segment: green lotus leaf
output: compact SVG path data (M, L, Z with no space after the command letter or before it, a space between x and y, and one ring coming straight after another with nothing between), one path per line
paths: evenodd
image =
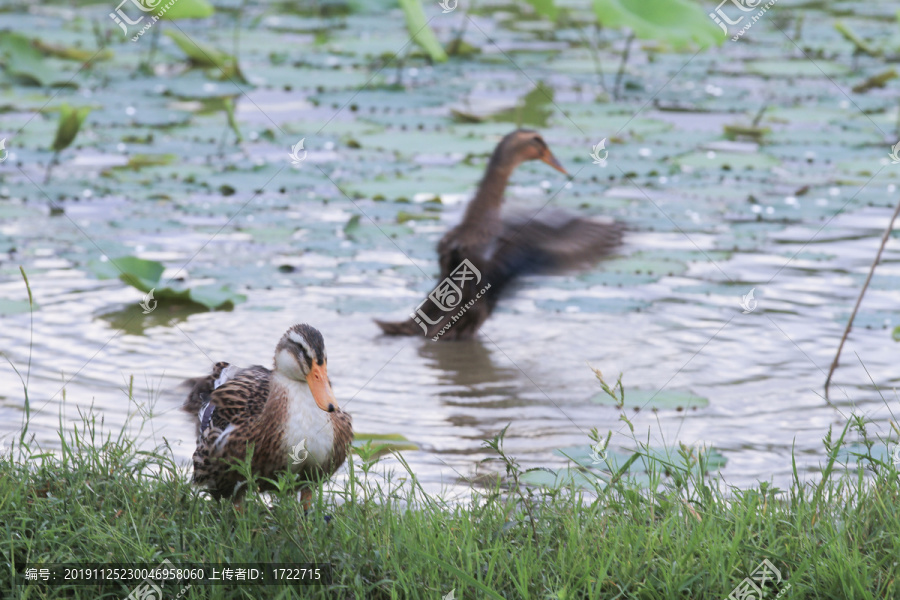
M599 22L605 27L629 27L638 38L654 40L667 43L677 48L685 47L693 43L703 47L721 44L725 39L721 31L696 3L685 0L594 0L594 9Z

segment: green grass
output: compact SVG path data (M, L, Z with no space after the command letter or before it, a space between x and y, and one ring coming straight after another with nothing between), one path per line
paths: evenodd
M502 434L489 442L505 475L474 493L471 503L452 504L424 493L400 455L400 473L385 472L375 453L363 449L350 460L347 486L319 489L314 510L307 516L293 490L262 497L251 489L240 511L227 502L218 503L193 489L165 446L146 453L126 434L100 436L94 415L82 415L82 424L60 437L61 452L44 452L20 441L0 458L0 589L4 598L125 598L132 585L49 587L13 579L28 564L59 562L145 563L153 567L166 558L175 563L331 563L335 579L329 587L192 586L184 598L440 598L455 588L455 598L724 598L766 558L780 571L785 581L771 590L769 598L791 583L783 598L900 598L900 486L897 468L864 452L849 470L835 460L849 430L866 437L863 421L849 422L837 440L825 436L826 463L818 481L805 484L796 479L789 490L779 491L764 484L751 490L723 489L697 474L696 459L686 448L676 461L658 462L639 447L634 460L646 461L651 485L639 485L628 473L610 474L611 483L592 491L515 486L522 469L502 451ZM163 589L173 599L181 586L172 582Z

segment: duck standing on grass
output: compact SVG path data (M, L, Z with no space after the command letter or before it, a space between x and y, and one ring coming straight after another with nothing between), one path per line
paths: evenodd
M182 408L192 415L197 429L197 447L193 455L194 483L208 490L214 498L230 497L237 503L245 492L244 477L231 466L246 457L249 447L253 445L252 472L256 477L276 480L280 472L291 471L299 475L299 479L308 483L301 492L303 503L309 503L312 492L309 484L332 475L343 463L353 437L351 416L339 409L327 373L327 358L322 334L310 325L298 324L287 331L276 346L273 371L258 365L243 369L225 362L216 363L210 375L186 381L191 390ZM264 492L275 488L268 480L260 479L259 488Z
M502 219L501 209L508 180L517 166L526 161L540 160L567 175L538 132L518 129L504 137L493 152L476 194L468 206L461 223L445 234L437 246L442 278L435 289L407 320L396 322L375 321L387 335L426 335L436 341L471 338L490 315L500 297L511 282L520 275L557 273L588 266L609 253L621 243L624 227L617 222L580 218L556 211L541 220L530 218Z

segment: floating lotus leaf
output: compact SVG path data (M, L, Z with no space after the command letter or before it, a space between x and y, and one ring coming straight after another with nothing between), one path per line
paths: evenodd
M374 434L354 432L354 439L351 446L355 449L370 443L372 448L375 452L375 456L381 456L391 452L410 451L414 451L419 450L419 446L411 442L405 437L399 434Z
M31 312L32 306L28 300L19 300L3 298L0 298L0 315L5 316ZM37 304L32 307L37 311Z
M748 169L765 169L782 164L778 159L763 153L749 153L706 151L704 152L693 152L675 158L672 162L680 166L707 169L743 170Z
M665 389L661 390L639 389L625 387L624 408L675 410L681 410L708 407L709 400L689 392ZM604 392L591 397L591 401L601 405L616 406L617 401Z

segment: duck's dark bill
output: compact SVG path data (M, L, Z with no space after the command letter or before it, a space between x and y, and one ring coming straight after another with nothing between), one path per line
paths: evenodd
M337 403L327 375L327 370L326 365L319 365L314 363L307 378L307 382L311 392L319 408L327 412L333 412L337 407Z
M553 155L549 150L545 150L541 160L562 173L568 175L567 171L564 168Z

